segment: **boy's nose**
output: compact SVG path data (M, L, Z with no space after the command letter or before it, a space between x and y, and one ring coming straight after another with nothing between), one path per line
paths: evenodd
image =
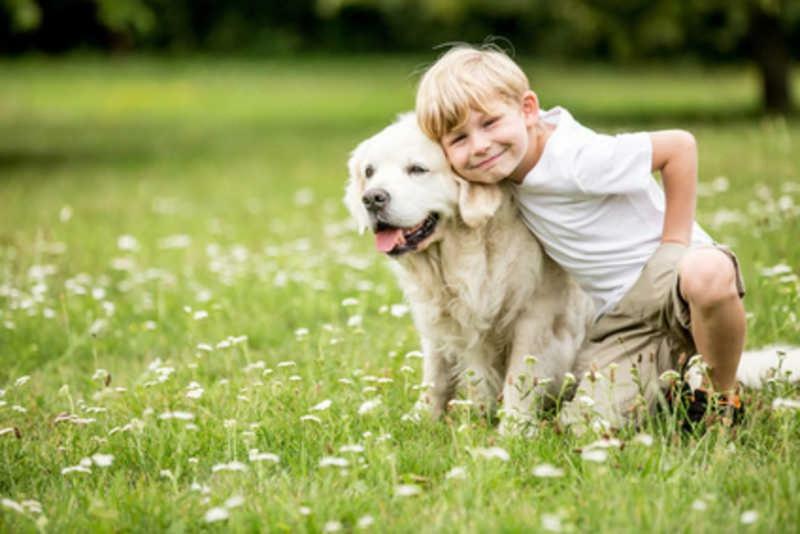
M488 138L479 136L475 136L473 139L472 148L472 152L477 155L482 155L488 150L490 146L490 142Z

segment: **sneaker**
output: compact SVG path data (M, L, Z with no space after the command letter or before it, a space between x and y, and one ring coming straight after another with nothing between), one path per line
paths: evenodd
M682 383L678 388L674 388L667 393L668 400L673 413L677 413L682 420L681 426L684 431L692 431L701 424L709 425L719 421L726 427L738 425L742 422L745 414L745 407L738 392L726 398L717 395L711 394L706 390L701 388L693 390L688 384Z

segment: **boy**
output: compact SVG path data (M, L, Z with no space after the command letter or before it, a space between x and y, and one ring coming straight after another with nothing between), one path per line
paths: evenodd
M468 181L493 184L507 179L515 184L514 195L525 223L547 251L595 300L597 316L586 347L578 357L577 377L591 371L579 386L580 400L616 428L645 408L652 409L660 393L659 376L665 371L681 367L687 357L699 352L710 369L710 381L726 420L740 417L742 409L737 393L736 372L744 343L746 324L741 298L745 294L736 258L727 248L718 245L694 222L697 166L696 143L690 133L678 130L645 132L612 136L600 135L578 123L562 107L540 112L537 97L518 65L501 51L490 47L457 46L449 50L422 76L417 93L416 114L422 130L442 146L454 170ZM578 403L571 403L564 415L568 421L580 418ZM694 391L693 403L707 403L705 391ZM689 414L699 421L705 409L690 406ZM663 191L650 175L659 170L664 187Z

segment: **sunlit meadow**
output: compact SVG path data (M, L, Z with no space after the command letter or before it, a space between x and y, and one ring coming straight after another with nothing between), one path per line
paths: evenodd
M0 64L0 531L183 531L196 529L250 531L729 531L796 532L800 524L800 389L777 380L748 395L748 420L733 432L717 427L697 436L675 433L664 416L615 436L571 436L546 418L534 438L502 438L491 424L457 403L443 423L404 418L419 393L419 344L400 291L368 236L358 236L340 203L348 151L412 104L415 75L424 60L375 58L292 62L75 58L63 61L31 59ZM544 105L564 104L588 125L606 131L682 126L694 131L700 146L699 219L717 239L734 246L743 264L751 348L778 342L799 344L800 121L756 117L756 79L750 71L673 67L643 71L528 64L530 75Z

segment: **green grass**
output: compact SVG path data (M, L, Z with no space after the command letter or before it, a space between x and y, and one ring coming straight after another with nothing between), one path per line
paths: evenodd
M502 438L482 418L458 411L440 423L401 421L417 395L419 360L405 357L419 346L410 318L385 312L403 299L381 257L353 229L341 204L347 154L356 144L412 105L417 58L310 59L299 62L74 58L68 61L33 59L0 62L0 386L0 429L17 428L0 436L0 498L41 502L42 514L0 506L0 531L154 531L159 530L320 531L332 520L351 530L367 514L375 531L519 531L540 529L555 516L566 531L795 531L800 523L800 412L770 410L774 397L800 397L799 389L781 383L751 395L748 422L733 435L717 429L701 437L681 437L652 423L653 446L635 444L633 429L622 433L626 446L602 464L587 463L576 450L590 440L563 435L547 420L536 439ZM694 132L700 144L701 192L697 216L715 238L735 246L748 285L749 346L800 341L797 276L764 276L764 269L783 263L798 275L800 223L800 121L756 118L756 81L751 71L665 68L636 70L528 64L544 106L564 105L588 125L601 130L683 127ZM205 524L205 513L237 494L244 499L225 522ZM65 474L61 470L97 453L114 455L112 466ZM565 470L562 478L534 478L532 467L547 462ZM509 462L482 458L474 449L498 445L510 454ZM248 461L250 448L279 455L279 463ZM319 467L326 455L349 458L349 468ZM213 466L237 460L248 466L245 472L213 471ZM395 495L401 484L416 484L422 492L409 498ZM193 413L192 422L159 417L174 410ZM383 402L372 411L359 416L361 403L378 397ZM185 396L192 381L205 391L198 400ZM54 422L64 412L93 422ZM742 512L756 510L755 524L740 524ZM231 336L248 336L230 347L215 348ZM467 474L462 480L445 475L459 465ZM364 452L339 452L346 444L361 444ZM314 412L310 408L328 398L330 408ZM135 237L135 250L125 250L126 235ZM321 421L300 421L311 412Z

